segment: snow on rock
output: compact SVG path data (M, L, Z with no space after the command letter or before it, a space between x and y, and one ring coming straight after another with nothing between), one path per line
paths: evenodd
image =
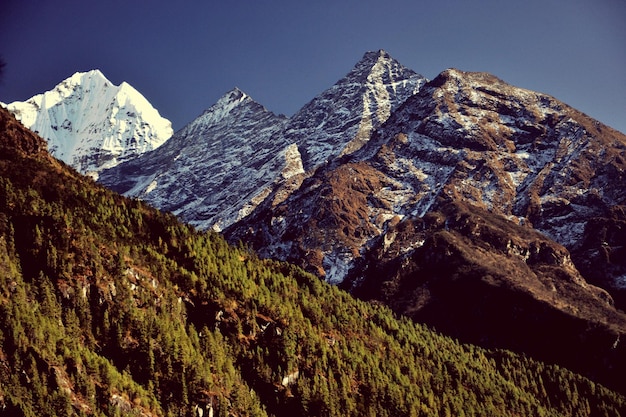
M135 89L124 81L120 86L114 86L98 69L87 72L78 72L60 83L52 90L35 96L23 102L12 102L6 106L22 124L47 140L50 153L78 170L96 177L102 169L108 168L157 148L172 136L172 129L170 121L160 116L159 112Z
M103 172L100 177L100 182L127 196L140 198L161 209L170 211L198 228L220 230L249 214L266 195L274 182L303 172L297 146L290 144L278 134L283 128L287 119L270 112L236 87L224 95L212 106L178 132L163 146L139 159L125 163Z
M308 103L292 117L284 133L289 142L298 144L301 151L305 170L309 171L328 162L337 156L350 154L361 148L370 138L375 129L385 122L393 110L397 108L409 97L417 92L426 81L424 77L403 66L383 50L367 52L348 74Z
M221 230L248 216L268 197L275 204L286 199L299 185L306 173L340 155L351 153L368 141L373 131L387 119L393 110L418 90L426 82L423 77L404 67L382 50L366 54L346 76L306 105L291 118L274 115L237 88L227 93L201 115L178 132L161 148L144 156L140 161L132 161L102 173L100 179L102 183L128 196L138 197L162 209L171 211L199 228Z
M547 95L511 86L489 74L447 70L431 81L402 66L384 51L367 52L348 74L303 107L292 117L276 116L235 88L155 151L101 173L101 182L127 195L140 198L203 229L223 230L229 240L254 242L261 255L295 262L337 284L343 280L366 250L384 237L391 224L424 216L437 209L442 200L457 200L538 230L571 250L588 236L587 219L606 213L611 206L625 203L623 192L610 185L623 183L626 138ZM409 253L424 242L421 237L398 253ZM391 234L386 246L396 247Z
M285 167L281 173L283 179L288 179L296 175L300 174L304 174L304 170L301 155L296 144L291 144L285 148L284 152L285 162Z

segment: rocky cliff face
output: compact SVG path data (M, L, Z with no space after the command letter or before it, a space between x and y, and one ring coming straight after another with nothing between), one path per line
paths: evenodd
M305 170L310 171L319 166L327 163L337 156L351 154L368 142L374 130L387 120L393 111L409 97L417 92L426 81L424 77L403 66L386 52L381 50L367 53L363 57L347 75L307 104L291 118L283 134L290 143L296 143L301 150Z
M622 243L608 230L620 230L622 208L626 200L624 184L624 164L626 136L605 126L549 96L509 86L493 76L449 70L443 73L418 95L411 98L381 134L380 148L374 146L366 157L387 175L401 182L409 183L425 196L419 199L411 213L420 215L427 212L435 196L443 195L481 207L517 223L536 229L572 251L574 262L584 275L594 282L618 293L623 286L624 268L616 260ZM601 279L586 260L593 253L598 261L601 253L606 253L605 261L598 262L607 273ZM604 224L606 239L592 239L599 231L593 225L599 221ZM417 170L402 168L410 162Z
M390 227L357 262L341 285L360 298L382 302L402 314L431 325L450 336L491 348L504 348L525 353L549 362L557 363L613 385L619 385L621 378L616 370L626 351L621 343L625 329L626 317L620 310L615 308L613 299L607 291L588 283L576 267L568 250L535 230L518 225L479 207L441 198L425 216L405 219Z
M157 110L136 90L125 82L118 86L113 85L100 71L94 70L83 73L77 73L60 83L52 90L35 96L24 102L15 102L5 105L24 126L37 133L47 140L49 152L54 156L70 165L82 173L88 174L96 178L101 170L134 158L163 144L172 134L171 123L160 116Z

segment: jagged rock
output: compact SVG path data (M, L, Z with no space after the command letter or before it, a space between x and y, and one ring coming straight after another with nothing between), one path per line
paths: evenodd
M430 211L438 196L444 195L488 209L512 221L536 228L575 253L574 263L585 269L584 257L578 257L579 247L585 239L587 221L595 217L603 217L615 207L623 205L626 196L623 186L626 136L603 125L549 96L511 86L488 74L447 70L423 87L397 110L367 144L347 158L336 159L279 206L268 205L255 216L230 229L227 234L237 239L252 239L265 256L275 256L299 262L334 281L342 281L342 275L327 276L330 270L348 272L353 262L385 228L385 221L396 217L423 216ZM315 218L324 191L324 198L346 199L348 188L329 195L322 179L344 177L344 183L350 178L345 167L357 165L369 174L352 176L352 182L367 184L360 217L339 210L336 216L345 220L336 224L324 223L313 234L325 236L324 248L314 242L311 246L297 244L281 231L269 231L265 226L277 212L292 214L281 216L282 229L290 230L303 224L303 219ZM626 276L626 269L612 264L609 275L593 281L606 288L619 290L621 277ZM342 233L353 228L342 224L359 225L358 239L346 245ZM302 253L315 253L324 254L314 263L303 261ZM360 191L350 190L352 198Z
M403 66L383 50L368 52L363 57L347 75L308 103L291 118L284 132L289 142L298 144L301 150L305 170L309 171L330 161L337 156L351 154L368 142L373 132L409 97L417 92L426 81L424 77Z

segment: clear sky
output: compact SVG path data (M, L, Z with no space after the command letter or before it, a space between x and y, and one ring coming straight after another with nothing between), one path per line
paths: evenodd
M126 81L142 93L179 130L236 85L273 112L290 115L346 74L366 51L384 49L407 67L431 79L448 67L469 71L487 71L514 85L548 93L614 128L626 133L626 0L472 0L383 0L320 0L316 1L284 0L183 0L179 1L145 0L0 0L0 53L7 65L0 89L0 101L24 100L51 88L75 72L99 69L115 84Z

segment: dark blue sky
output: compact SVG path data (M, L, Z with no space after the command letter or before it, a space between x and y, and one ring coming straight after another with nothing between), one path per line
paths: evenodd
M178 130L236 85L273 112L290 115L345 75L367 50L384 49L405 65L431 79L449 66L468 71L487 71L514 85L547 93L626 133L626 0L488 0L484 1L440 0L432 1L390 0L274 1L208 0L196 1L124 0L95 1L73 0L0 0L0 54L8 64L0 90L0 101L23 100L51 88L75 72L98 68L116 85L125 80L139 90Z

